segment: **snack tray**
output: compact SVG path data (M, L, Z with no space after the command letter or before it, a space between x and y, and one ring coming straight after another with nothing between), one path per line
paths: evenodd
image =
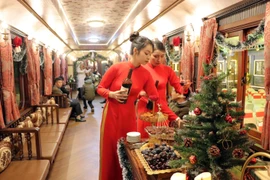
M142 150L147 149L151 146L150 143L148 143L144 145L139 149L135 149L135 151L139 159L142 164L148 175L154 175L167 173L176 172L180 172L184 169L180 168L169 169L159 170L152 170L147 162L143 156L141 152Z
M167 133L158 134L154 134L150 132L149 131L150 126L149 126L145 128L145 131L148 133L149 137L152 137L163 140L172 140L173 142L174 138L175 133L165 134ZM166 126L162 127L164 126L160 127L155 126L152 128L165 128L163 129L167 128L171 128L169 127L164 127Z

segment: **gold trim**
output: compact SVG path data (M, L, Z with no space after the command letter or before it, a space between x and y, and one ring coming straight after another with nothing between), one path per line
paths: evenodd
M38 15L31 6L24 0L18 0L19 4L20 3L34 16L48 29L62 42L71 50L73 49L57 34L47 23L40 15L39 17L39 13Z
M174 2L168 7L161 12L156 16L141 27L138 31L139 32L141 31L153 23L161 17L171 10L179 4L183 2L185 0L177 0ZM121 43L114 48L112 49L114 50L121 46L124 43L129 40L129 39L130 38L126 39Z
M268 153L262 152L259 152L252 154L245 162L242 168L241 172L241 176L240 180L244 180L244 177L246 169L257 168L262 168L262 167L257 165L256 167L256 165L252 166L248 166L248 165L252 159L258 157L258 156L262 156L265 157L270 158L270 154ZM266 166L262 166L266 169L269 167Z
M103 146L102 140L103 142L104 129L107 115L108 105L109 107L109 103L107 100L107 103L105 105L102 116L102 120L100 134L100 163L99 174L99 178L100 180L102 179L101 177L102 161L101 162L102 158L102 154Z

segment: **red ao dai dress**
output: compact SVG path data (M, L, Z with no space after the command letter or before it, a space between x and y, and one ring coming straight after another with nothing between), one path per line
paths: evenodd
M134 103L140 91L144 90L150 95L158 96L158 93L155 87L153 78L150 74L144 67L140 66L135 68L130 62L125 62L117 64L110 67L105 74L102 79L98 87L97 92L102 96L107 99L107 103L106 103L103 111L101 127L100 138L100 180L122 180L122 173L118 159L117 152L117 141L122 137L126 137L127 132L133 131L137 131L137 126ZM133 70L132 77L132 85L129 96L127 100L126 104L121 104L114 99L109 98L109 91L115 91L120 90L122 83L127 76L130 68L134 69Z

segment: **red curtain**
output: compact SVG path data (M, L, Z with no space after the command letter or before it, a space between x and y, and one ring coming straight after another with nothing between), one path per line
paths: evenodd
M264 112L265 112L263 123L262 138L261 137L262 143L262 147L267 150L269 150L270 148L270 2L268 2L266 6L265 22L264 35L264 42L265 46L264 46L265 68L265 82L266 100L266 104Z
M11 40L10 42L11 37L9 35L9 40L6 42L1 42L0 45L0 50L1 72L0 77L1 75L2 81L2 95L4 102L4 110L6 123L8 123L14 120L16 120L20 117L20 113L16 101L14 93L14 69L13 64L12 49ZM0 115L0 124L2 128L3 126L3 121Z
M56 52L56 55L54 65L54 78L61 76L60 75L60 59L58 54Z
M0 102L0 129L4 128L5 126L2 112L2 107Z
M185 80L190 80L192 83L194 72L194 46L193 44L189 42L185 42L183 49L181 60L181 71Z
M45 80L44 85L44 94L46 95L50 95L52 92L53 81L52 80L52 59L51 55L50 50L46 49L48 48L43 47L44 57L44 76Z
M217 19L214 18L204 21L204 24L202 28L201 27L200 39L200 43L199 56L198 63L197 88L199 88L201 83L200 78L203 74L203 66L202 66L208 56L210 56L212 60L213 54L213 52L215 44L215 38L217 30L218 24L217 26L216 20Z
M64 59L61 55L61 76L65 77L64 78L64 82L66 85L67 77L67 64L65 58Z
M28 87L29 92L28 93L30 97L30 104L33 105L38 105L40 102L40 83L39 85L40 79L40 69L39 52L36 46L31 40L25 39L25 41L27 53L26 52L27 58L27 63L28 61L27 69Z

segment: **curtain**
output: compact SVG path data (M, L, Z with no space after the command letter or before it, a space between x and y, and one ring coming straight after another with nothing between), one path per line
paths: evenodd
M264 42L265 46L264 47L265 69L265 82L266 100L266 104L264 112L265 112L263 123L263 127L261 139L262 143L262 147L267 150L269 150L270 148L270 103L270 2L268 2L266 6L265 22L264 35Z
M39 56L39 52L36 48L35 44L32 41L25 38L26 49L27 53L26 52L28 64L27 69L28 88L28 94L30 98L30 104L33 105L38 105L40 102L40 87L39 89L40 83L39 85L40 79L40 67Z
M218 24L217 26L216 20L217 19L214 18L204 21L203 27L201 28L200 39L200 47L199 52L198 67L197 84L197 88L200 88L201 81L200 78L203 74L203 64L208 56L212 57L210 58L211 60L213 56L213 52L215 44L215 38L217 30Z
M46 95L50 95L52 92L53 81L52 80L52 59L51 54L49 50L47 48L43 47L44 57L44 80L45 78L44 87L44 94Z
M1 72L0 77L1 75L2 81L2 95L4 103L3 102L4 106L5 119L6 123L8 123L14 120L16 120L20 117L20 113L16 101L14 93L14 69L13 64L12 49L11 40L10 42L11 37L9 35L9 40L6 42L1 42L0 45L0 50ZM1 122L1 127L3 126L3 122Z
M58 54L56 52L56 55L54 65L54 78L61 76L60 75L60 59Z
M66 72L67 64L65 58L61 57L61 76L65 77L64 78L64 82L66 85L67 78L67 74L66 76L67 73Z
M185 80L190 80L191 82L193 81L194 71L194 47L193 43L187 41L184 45L181 60L181 71L183 76Z

